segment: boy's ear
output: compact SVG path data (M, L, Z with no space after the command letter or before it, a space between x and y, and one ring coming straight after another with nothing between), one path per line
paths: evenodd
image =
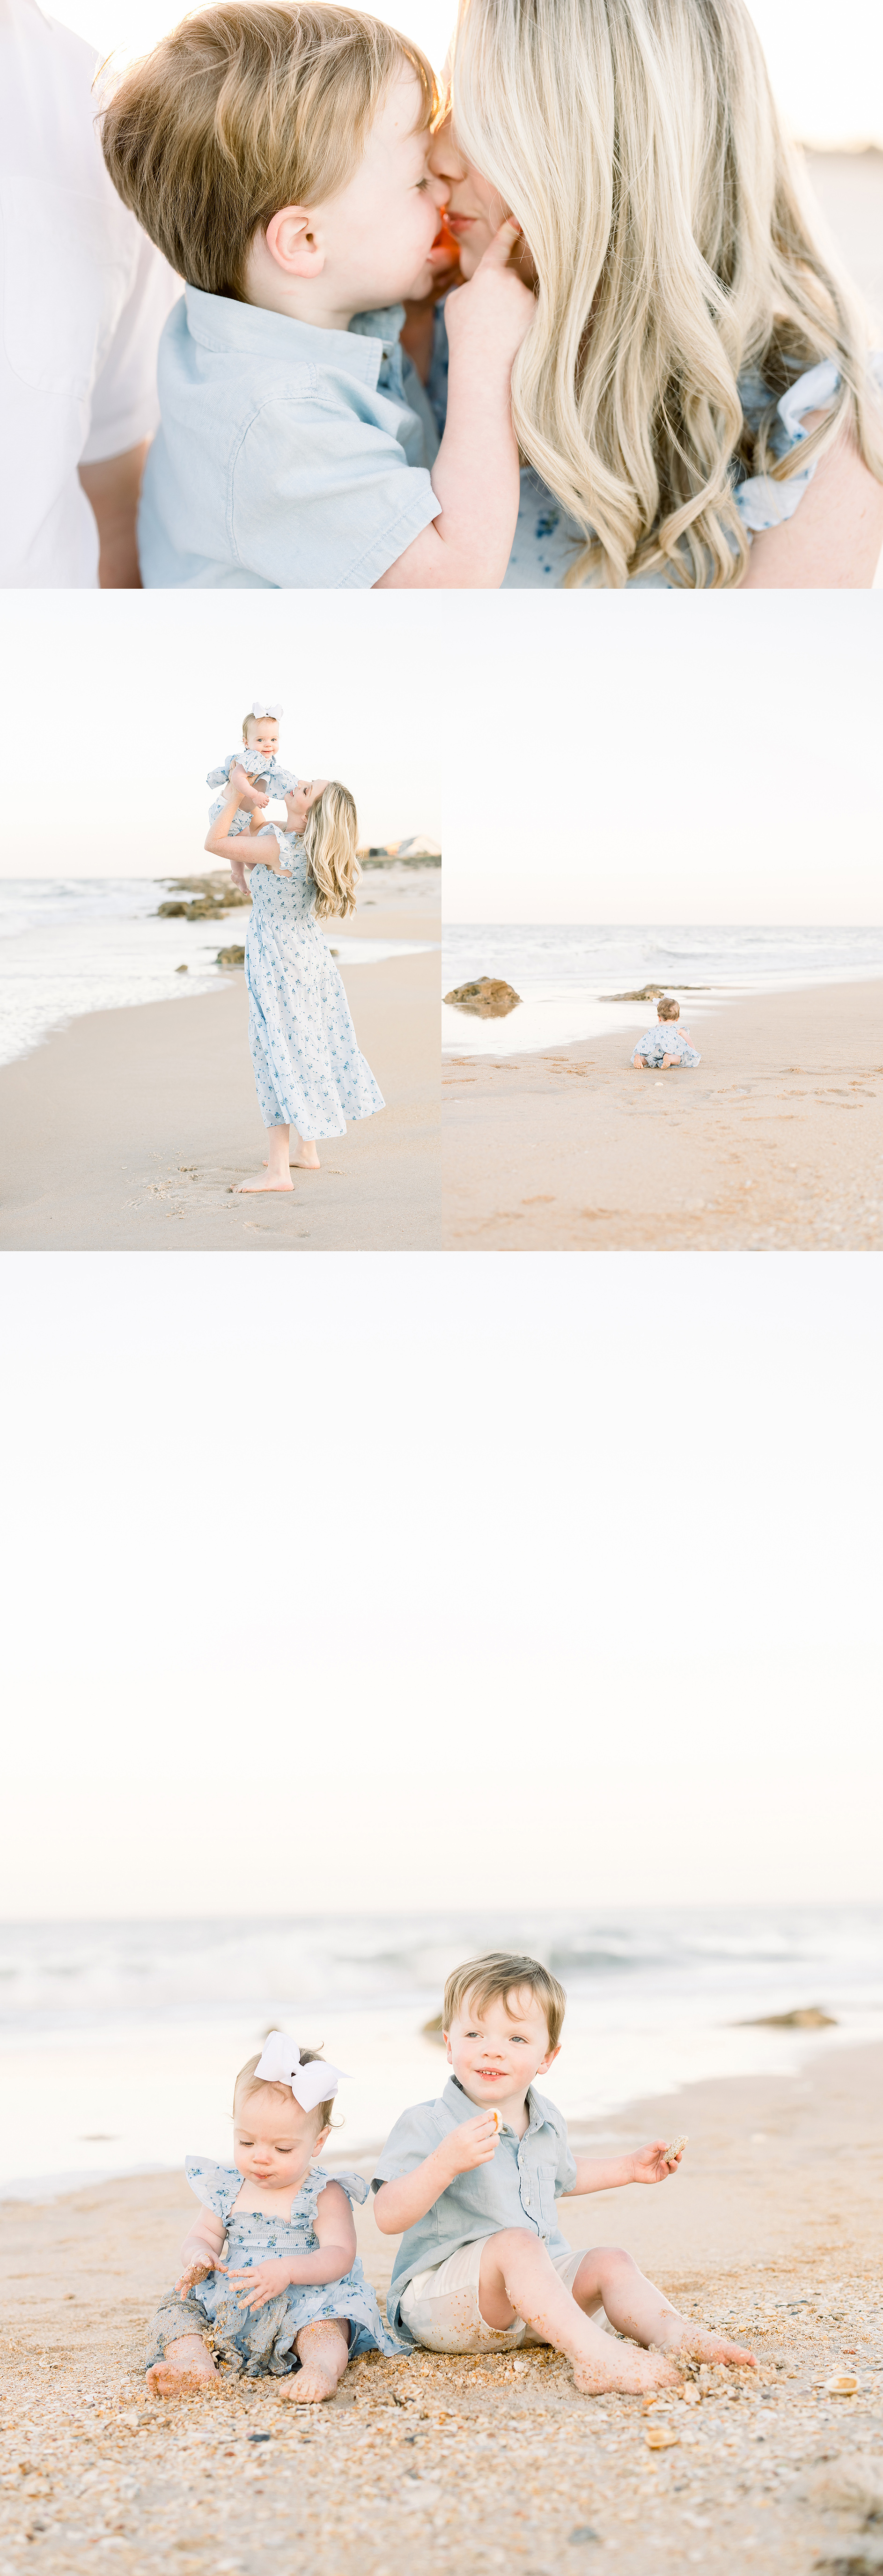
M308 209L300 207L288 207L275 214L267 228L265 238L268 252L279 268L289 277L313 278L322 273L325 260L324 250L320 249L312 228L313 219Z
M559 2042L554 2048L550 2048L545 2057L541 2060L538 2072L547 2070L553 2063L560 2052L561 2043Z

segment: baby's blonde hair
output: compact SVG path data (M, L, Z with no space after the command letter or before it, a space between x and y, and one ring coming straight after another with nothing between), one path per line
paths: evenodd
M237 2075L234 2086L233 2113L235 2118L240 2097L244 2094L246 2099L255 2093L272 2090L279 2095L284 2103L290 2104L293 2098L290 2086L256 2076L255 2071L260 2061L260 2051L246 2062ZM318 2116L316 2134L331 2125L335 2096L317 2105ZM307 2048L300 2050L300 2064L304 2065L321 2059L321 2051Z
M462 0L451 79L456 144L519 220L537 273L537 316L514 362L512 413L522 452L585 534L585 546L565 580L575 587L591 573L611 586L664 567L685 587L726 586L741 580L750 551L733 492L734 466L782 481L826 450L849 427L870 470L883 480L883 429L867 394L868 331L843 272L816 247L774 106L762 51L744 0ZM824 421L777 464L770 443L778 399L802 372L830 357L840 370L840 388ZM736 379L759 374L769 394L756 435L744 418Z
M330 781L310 809L303 833L309 872L318 888L314 909L318 917L346 917L355 910L355 889L363 873L356 857L357 817L355 802L349 790L336 781Z
M658 1019L668 1021L676 1021L679 1017L679 1004L676 999L665 997L658 999Z
M219 0L219 5L186 18L141 62L127 70L104 112L101 131L105 161L117 191L177 273L203 291L245 301L245 265L254 236L286 205L313 207L339 194L358 168L372 124L391 82L407 64L416 73L421 93L423 126L430 125L437 101L434 74L419 48L380 20L347 7L310 5L310 0Z
M466 1963L448 1975L444 1992L443 2027L447 2031L462 2007L472 2000L480 2009L496 1998L506 2002L510 1993L527 1988L541 2005L546 2017L550 2048L557 2047L566 2010L566 1991L543 1965L530 1957L503 1953L492 1953Z

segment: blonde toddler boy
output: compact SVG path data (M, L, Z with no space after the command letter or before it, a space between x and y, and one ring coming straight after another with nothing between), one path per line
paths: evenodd
M223 0L187 19L123 79L103 115L103 149L113 184L186 285L162 335L158 369L161 427L148 457L138 524L144 585L333 588L499 586L518 517L519 468L510 410L511 363L534 314L533 297L507 263L518 229L504 224L469 283L447 301L450 360L448 419L440 447L427 397L399 345L404 295L429 293L440 213L449 190L427 167L435 78L420 49L379 20L345 7L290 0Z
M444 1989L444 2035L451 2075L439 2100L413 2106L396 2122L373 2177L375 2217L383 2233L403 2232L386 2307L392 2330L434 2351L474 2352L539 2341L567 2353L579 2391L646 2389L679 2376L667 2352L753 2367L753 2356L743 2348L699 2331L642 2275L632 2257L619 2247L574 2251L557 2224L557 2198L668 2179L681 2155L658 2138L629 2156L601 2161L572 2155L562 2114L535 2084L557 2058L566 2002L563 1988L544 1966L530 1958L493 1953L456 1969ZM600 2309L627 2342L616 2341L592 2321Z

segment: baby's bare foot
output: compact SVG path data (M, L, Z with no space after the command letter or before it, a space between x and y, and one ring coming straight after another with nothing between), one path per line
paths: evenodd
M238 1194L273 1191L278 1192L292 1192L293 1185L288 1175L270 1176L266 1166L264 1166L264 1176L246 1181L239 1185Z
M329 2375L322 2371L314 2360L300 2369L284 2386L284 2394L294 2402L305 2403L318 2403L334 2397L339 2381L337 2374Z
M610 2391L630 2393L679 2384L679 2374L674 2366L662 2356L650 2355L626 2346L613 2345L610 2358L573 2356L572 2363L574 2385L581 2394L594 2395Z
M685 2359L753 2369L757 2368L756 2356L747 2348L712 2334L686 2326L682 2334L673 2339L666 2338L666 2349L681 2354Z
M155 2396L172 2397L206 2387L219 2385L218 2372L200 2337L188 2336L176 2339L162 2359L156 2362L146 2374L147 2385Z

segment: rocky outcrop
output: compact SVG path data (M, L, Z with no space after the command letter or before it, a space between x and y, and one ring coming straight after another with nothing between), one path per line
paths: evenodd
M617 1003L630 1002L641 1002L658 999L670 995L672 987L649 982L643 988L630 992L611 995L607 994L599 996L599 1000ZM679 982L676 989L680 992L704 992L711 989L703 986L687 985Z
M486 1019L506 1016L521 1003L521 998L509 984L502 980L485 977L452 989L444 998L446 1003L459 1010Z
M215 961L219 966L228 967L239 967L244 965L245 951L244 946L232 945L223 948L218 952Z
M158 917L181 918L188 920L220 919L232 909L250 905L250 896L242 894L224 871L208 875L177 878L165 881L172 891L172 898L158 905ZM188 902L182 899L187 893L192 899Z
M836 2018L827 2014L821 2007L796 2008L786 2013L754 2017L750 2020L734 2025L738 2027L770 2027L782 2029L811 2030L838 2026Z

